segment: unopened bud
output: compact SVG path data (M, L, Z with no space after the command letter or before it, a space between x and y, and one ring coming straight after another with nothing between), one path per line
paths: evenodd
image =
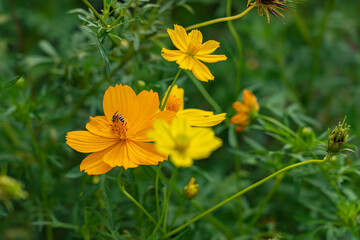
M6 176L0 176L0 200L7 201L12 198L15 199L25 199L28 195L22 188L22 183L10 177Z
M198 189L199 185L198 184L194 184L196 179L192 177L188 184L184 189L185 196L189 199L195 198L198 193Z
M344 122L339 122L338 126L333 130L332 129L331 134L329 130L328 144L327 148L327 152L335 155L341 152L344 146L347 142L348 136L349 138L348 132L350 128L350 126L349 125L345 123L346 117L345 117L343 121Z

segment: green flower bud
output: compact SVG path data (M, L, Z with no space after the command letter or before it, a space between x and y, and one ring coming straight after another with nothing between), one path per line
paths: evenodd
M347 142L348 136L349 138L348 132L350 128L350 126L349 125L345 123L346 117L345 117L343 121L344 122L339 122L338 126L333 130L332 129L331 134L329 130L328 144L327 147L327 152L334 155L339 154L342 150L344 146Z
M18 181L10 177L6 176L0 176L0 200L3 201L7 201L12 198L15 199L24 199L26 198L28 194L22 188L22 184Z

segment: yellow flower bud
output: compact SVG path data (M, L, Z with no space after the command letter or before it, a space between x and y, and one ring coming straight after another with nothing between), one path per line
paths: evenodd
M0 176L0 200L3 201L7 201L12 198L15 199L25 199L28 195L22 188L22 183L10 177L6 176Z
M196 179L192 177L188 184L184 189L184 193L187 198L190 199L195 198L198 193L198 189L199 185L198 184L194 184Z

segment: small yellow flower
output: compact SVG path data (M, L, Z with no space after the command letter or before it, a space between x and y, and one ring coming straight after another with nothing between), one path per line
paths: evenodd
M198 193L199 184L198 186L198 184L194 184L196 180L193 176L186 187L185 185L184 192L185 196L189 199L195 198Z
M162 120L155 120L153 126L153 130L148 131L148 136L154 140L157 151L162 154L169 154L173 163L176 167L188 167L192 165L194 160L208 158L213 151L219 148L222 144L222 140L216 137L215 137L213 129L192 127L188 124L185 118L176 118L169 124Z
M212 40L207 41L203 44L203 36L199 30L192 30L188 35L185 30L182 26L174 24L174 30L170 29L166 29L173 43L178 50L170 50L163 48L161 53L164 59L168 61L176 61L180 68L192 71L192 72L198 80L206 82L210 80L214 80L214 77L211 73L208 67L201 62L214 63L220 61L226 60L228 58L224 55L211 55L220 45L220 43L216 41Z
M158 94L151 91L143 91L137 95L130 86L120 84L113 87L109 87L104 96L103 103L104 116L90 117L90 121L86 126L87 131L72 131L67 133L66 142L69 146L77 151L85 153L92 153L83 160L80 166L80 171L84 170L88 175L97 175L105 173L115 167L134 168L140 165L156 165L160 162L167 160L167 156L156 151L151 139L146 134L148 130L152 128L152 124L154 120L160 118L166 121L171 121L176 115L170 111L159 111L159 101Z
M284 0L257 0L253 3L250 3L253 1L251 0L248 1L248 6L252 5L253 6L258 6L258 12L260 16L263 16L265 12L267 18L267 22L270 23L270 18L269 14L273 15L275 17L284 24L285 24L283 20L281 20L285 18L284 15L277 9L285 10L289 9L290 10L295 11L295 7L289 6L285 4L289 2L291 3L294 1Z
M259 106L256 98L252 92L247 90L248 89L244 89L243 92L243 103L237 101L233 103L233 107L237 112L230 120L232 124L237 124L236 131L240 132L240 131L244 130L245 127L251 123L251 120L255 119L259 110Z
M181 117L186 118L188 123L192 126L205 127L209 127L214 126L220 123L225 119L226 113L222 113L220 114L214 115L214 113L210 111L206 111L198 109L184 109L184 90L175 85L172 89L165 107L165 111L166 110L175 112L177 117ZM170 86L165 94L166 96L170 88Z

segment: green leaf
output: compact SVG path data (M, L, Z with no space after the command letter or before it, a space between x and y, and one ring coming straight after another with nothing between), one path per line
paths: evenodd
M80 193L80 197L79 200L82 201L86 200L92 196L93 196L94 193L98 190L100 186L99 184L94 184L96 185L92 185L86 188L84 191Z
M106 50L102 44L101 44L99 40L95 35L94 38L95 42L98 47L102 57L105 64L106 72L108 77L110 78L110 62L108 58Z
M39 42L39 46L41 49L43 51L50 56L55 59L59 59L59 57L58 53L57 53L55 48L47 41L46 40L42 40Z
M16 78L5 83L0 85L0 92L16 84L19 80L23 79L22 76L16 76L18 77L14 77Z

